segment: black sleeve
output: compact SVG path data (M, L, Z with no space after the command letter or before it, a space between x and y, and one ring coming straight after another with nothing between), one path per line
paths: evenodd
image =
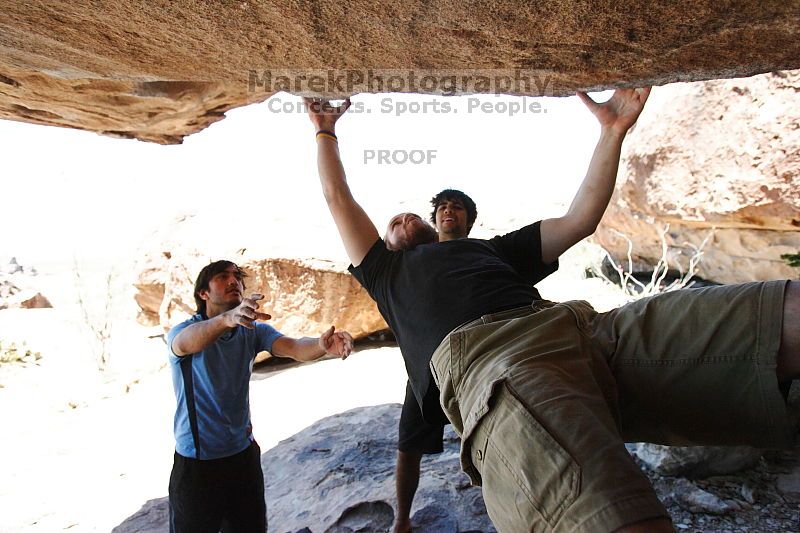
M501 236L497 236L489 240L490 244L494 246L500 256L504 259L522 276L533 285L537 283L558 269L558 259L549 264L545 264L542 260L542 251L540 225L540 220L520 229Z
M385 242L379 237L367 253L359 266L349 265L348 270L359 282L367 291L373 299L376 299L376 292L380 290L379 283L381 279L385 279L384 273L389 270L394 252L389 251L386 247Z

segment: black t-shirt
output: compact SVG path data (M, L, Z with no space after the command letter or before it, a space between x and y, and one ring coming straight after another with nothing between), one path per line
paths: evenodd
M395 252L387 250L382 239L377 240L358 267L350 266L349 270L375 300L382 315L396 336L415 395L422 408L423 415L428 422L447 422L438 403L438 393L430 375L429 363L433 353L447 334L460 325L483 315L530 304L541 297L533 285L556 270L559 263L543 264L541 257L540 221L513 232L487 240L468 238L416 246L413 250Z

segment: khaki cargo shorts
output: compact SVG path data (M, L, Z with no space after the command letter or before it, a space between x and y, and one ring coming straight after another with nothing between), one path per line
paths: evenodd
M675 291L631 303L607 313L596 313L587 302L537 302L532 306L484 316L455 330L437 347L430 365L441 394L442 407L462 438L461 463L474 484L482 485L489 516L501 533L531 531L610 531L634 522L668 515L648 481L623 446L625 441L646 441L672 445L741 444L772 448L792 446L796 435L775 377L776 357L780 341L785 281Z

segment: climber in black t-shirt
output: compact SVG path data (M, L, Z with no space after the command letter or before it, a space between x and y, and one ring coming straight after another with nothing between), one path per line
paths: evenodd
M443 451L443 428L448 422L438 403L435 388L428 388L434 394L426 401L435 413L425 418L409 381L406 387L406 392L398 427L398 450L396 464L396 482L397 508L393 533L403 533L411 530L410 512L419 481L422 455L437 454ZM477 218L477 208L474 201L466 194L457 190L445 189L431 199L432 212L429 219L436 227L436 237L438 242L466 238ZM401 250L409 248L408 243L391 241L386 243L389 250ZM392 218L389 225L401 224L405 217L414 215L401 214Z
M462 438L461 465L474 484L482 484L487 510L498 531L672 531L669 515L624 447L625 440L689 445L743 443L765 447L791 447L797 434L778 384L800 377L800 283L783 281L677 291L638 301L601 314L582 301L555 303L543 300L533 285L557 269L559 255L595 230L613 193L623 139L642 111L650 89L618 89L607 103L598 104L585 94L578 94L601 124L601 134L585 177L565 216L538 221L492 240L442 237L418 216L405 212L392 218L384 239L351 194L340 158L334 124L350 105L307 100L310 118L317 130L319 171L323 193L352 264L350 270L374 299L395 334L408 369L410 388L426 422L442 424L442 411Z

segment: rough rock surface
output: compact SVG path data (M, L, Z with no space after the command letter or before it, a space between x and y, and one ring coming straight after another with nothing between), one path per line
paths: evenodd
M639 443L634 452L645 465L657 472L666 475L679 475L692 477L730 474L754 466L762 456L762 451L747 446L728 447L706 446L687 447L675 446L665 446L647 443Z
M312 532L385 531L393 516L394 491L393 482L396 430L400 409L397 404L351 410L320 421L263 454L270 530L277 533L308 531ZM797 504L800 448L788 451L766 452L753 468L730 475L720 475L692 480L660 474L649 469L634 455L653 485L679 531L697 531L765 533L800 530L800 508ZM478 488L469 488L466 476L459 471L458 441L452 431L447 431L444 454L423 460L419 492L412 513L415 531L436 533L494 531L483 512L483 502ZM115 533L140 533L165 531L168 519L167 499L161 498L146 502L142 508L114 529Z
M10 308L52 308L50 301L43 295L35 289L35 277L37 273L35 268L19 265L15 258L11 258L6 265L0 268L0 310Z
M260 306L273 316L269 323L284 333L295 336L307 334L334 324L359 338L387 327L369 297L351 276L337 265L319 260L275 259L237 261L247 275L247 292L262 293L265 297ZM142 321L146 323L155 320L167 329L186 316L194 313L193 283L197 273L208 261L204 256L184 257L185 263L168 262L165 266L166 276L153 282L155 271L144 271L136 286L140 291L135 297L142 309Z
M377 533L389 530L393 521L395 500L394 473L396 453L397 425L401 409L398 403L351 410L322 420L261 455L265 477L269 530L278 533L306 531L340 533L350 532ZM480 488L470 486L468 478L460 470L458 437L448 428L445 434L445 451L441 454L427 457L423 460L419 487L412 511L412 524L416 531L444 533L470 532L494 533L495 529L486 514ZM148 502L134 515L113 530L118 533L137 531L161 531L167 524L166 502L166 498Z
M266 480L270 527L277 531L297 531L306 526L312 531L347 531L346 526L355 531L386 531L393 521L395 496L394 477L397 431L400 406L395 404L352 410L320 421L264 454L262 460ZM486 515L480 488L470 487L468 478L460 471L459 452L459 439L448 427L444 453L423 460L420 484L412 512L412 524L420 531L454 532L463 531L495 531ZM375 527L360 529L353 527L355 516L368 516Z
M704 513L716 515L724 515L736 509L733 505L727 503L712 493L702 489L696 486L688 480L682 479L673 485L673 496L681 507L693 513Z
M787 472L778 476L777 481L777 487L781 492L783 496L789 503L800 504L800 463Z
M733 475L722 475L688 481L682 477L666 476L645 468L645 472L655 488L659 497L666 507L678 531L704 532L771 533L778 531L800 531L800 507L791 500L791 489L783 476L800 466L800 447L791 451L769 452L752 468Z
M265 295L260 307L273 316L269 323L285 334L295 336L318 335L333 325L359 338L387 328L373 301L353 277L347 273L344 265L311 258L279 257L288 250L272 249L268 246L246 248L238 244L265 242L265 236L253 237L239 231L234 239L227 233L214 228L214 215L204 216L181 216L175 223L160 230L147 241L147 248L141 251L135 269L137 280L135 298L141 309L138 320L146 325L159 324L166 330L196 312L193 294L194 281L201 268L212 260L229 259L240 265L249 276L245 279L247 294L257 292Z
M391 69L414 69L418 79L430 72L441 78L483 68L487 73L513 75L515 68L531 71L542 81L527 89L490 87L479 92L513 92L529 94L569 94L577 89L604 88L742 76L800 66L800 4L793 2L743 0L734 4L698 0L685 4L658 4L637 0L620 8L617 3L564 0L536 3L513 1L466 7L449 1L386 1L274 3L245 1L208 4L197 2L141 4L112 0L100 8L88 1L36 3L5 1L0 20L0 117L83 129L162 143L174 143L222 118L225 111L267 97L278 89L274 84L249 90L250 71L290 70L296 73L333 69L333 76L346 75L349 69L381 68L388 77ZM322 87L291 88L290 92L328 94L390 91L368 81L348 87L324 82ZM444 89L417 83L391 91L441 93ZM471 92L477 89L466 83L452 92Z
M660 230L669 223L665 237L672 266L680 263L686 272L689 259L712 229L716 228L704 249L698 273L701 277L719 282L737 282L798 277L798 270L787 265L779 256L800 251L800 109L798 102L800 71L785 71L738 79L674 85L655 89L635 129L626 140L617 188L611 204L594 239L612 253L616 261L626 262L628 242L616 232L624 233L633 243L634 270L645 270L652 267L662 255Z

